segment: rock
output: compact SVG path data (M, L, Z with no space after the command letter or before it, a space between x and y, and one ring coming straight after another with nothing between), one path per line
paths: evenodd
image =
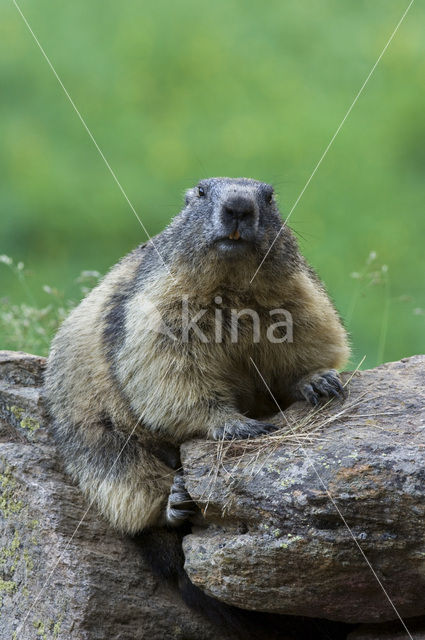
M309 410L305 403L297 403L275 419L283 426L280 432L256 441L213 443L194 441L182 445L182 457L187 489L206 517L207 528L200 528L184 539L185 566L191 580L210 595L235 606L283 614L300 615L357 623L389 621L398 618L395 609L404 617L425 615L425 356L415 356L355 374L348 385L349 395L344 403L335 400L317 410Z
M106 640L165 640L214 640L217 636L217 630L182 603L177 594L159 583L144 564L135 543L111 530L93 508L89 509L78 490L63 473L51 438L46 428L46 420L40 396L40 385L45 359L36 356L2 351L0 357L0 640Z
M399 623L379 623L397 619L392 602L416 640L424 637L425 618L407 619L425 614L425 488L424 453L425 441L424 404L425 357L417 356L354 375L349 384L349 396L343 405L337 400L313 412L302 402L271 419L282 425L281 431L260 440L220 443L193 441L181 447L187 489L205 514L205 523L184 539L186 568L192 581L212 596L242 608L365 624L349 635L349 640L399 640L408 636ZM0 352L0 640L144 640L217 640L217 629L184 605L176 593L159 582L144 563L135 541L115 533L85 501L63 472L49 432L40 391L44 359L24 353ZM230 640L227 630L219 630L220 640Z
M425 640L425 618L413 618L408 620L406 625L408 630L408 633L400 621L380 624L362 625L347 636L347 640L407 640L409 636L415 640Z

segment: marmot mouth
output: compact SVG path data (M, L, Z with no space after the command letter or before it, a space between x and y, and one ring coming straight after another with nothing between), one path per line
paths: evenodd
M240 237L240 234L237 239L229 237L222 237L216 240L215 245L218 252L229 254L243 254L253 247L252 242L251 242Z

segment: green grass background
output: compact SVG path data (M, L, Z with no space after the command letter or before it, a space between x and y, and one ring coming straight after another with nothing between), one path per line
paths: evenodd
M408 4L406 0L245 1L141 0L118 2L100 0L64 2L17 0L150 234L158 233L181 207L183 190L203 177L214 175L249 176L274 183L284 216L290 209ZM417 1L412 8L290 219L302 249L324 280L352 336L354 365L365 355L364 367L423 351L424 321L425 71L424 4ZM104 271L146 237L13 5L8 0L0 8L0 252L14 259L12 267L0 262L1 302L0 347L47 351L48 338L70 303L82 296L77 278L82 269ZM42 289L45 284L60 292L54 296Z

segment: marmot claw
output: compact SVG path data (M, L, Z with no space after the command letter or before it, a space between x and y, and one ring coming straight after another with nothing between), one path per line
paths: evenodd
M345 397L345 390L342 385L337 371L333 369L328 371L316 373L310 376L303 378L297 385L297 397L306 400L315 407L319 403L321 399L334 397L341 398Z
M262 422L258 420L246 418L245 420L239 420L229 423L227 423L223 426L215 429L213 437L217 440L244 439L253 438L273 432L280 428L278 425Z
M178 526L188 519L196 513L196 506L186 489L182 472L178 472L174 477L167 503L166 514L167 523L172 526Z

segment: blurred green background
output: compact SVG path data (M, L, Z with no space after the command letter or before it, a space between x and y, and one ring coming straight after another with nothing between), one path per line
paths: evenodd
M193 0L73 1L17 1L151 235L160 231L181 207L183 191L202 177L215 175L248 176L274 183L284 216L290 209L407 6L407 0L324 0L320 2L216 0L208 3ZM353 365L366 356L363 367L424 351L424 321L425 71L424 4L415 3L290 219L303 251L324 280L353 338ZM81 297L80 271L104 271L146 237L127 202L117 187L12 2L6 2L0 9L0 208L0 254L5 254L0 263L0 347L47 352L49 336L70 305Z

